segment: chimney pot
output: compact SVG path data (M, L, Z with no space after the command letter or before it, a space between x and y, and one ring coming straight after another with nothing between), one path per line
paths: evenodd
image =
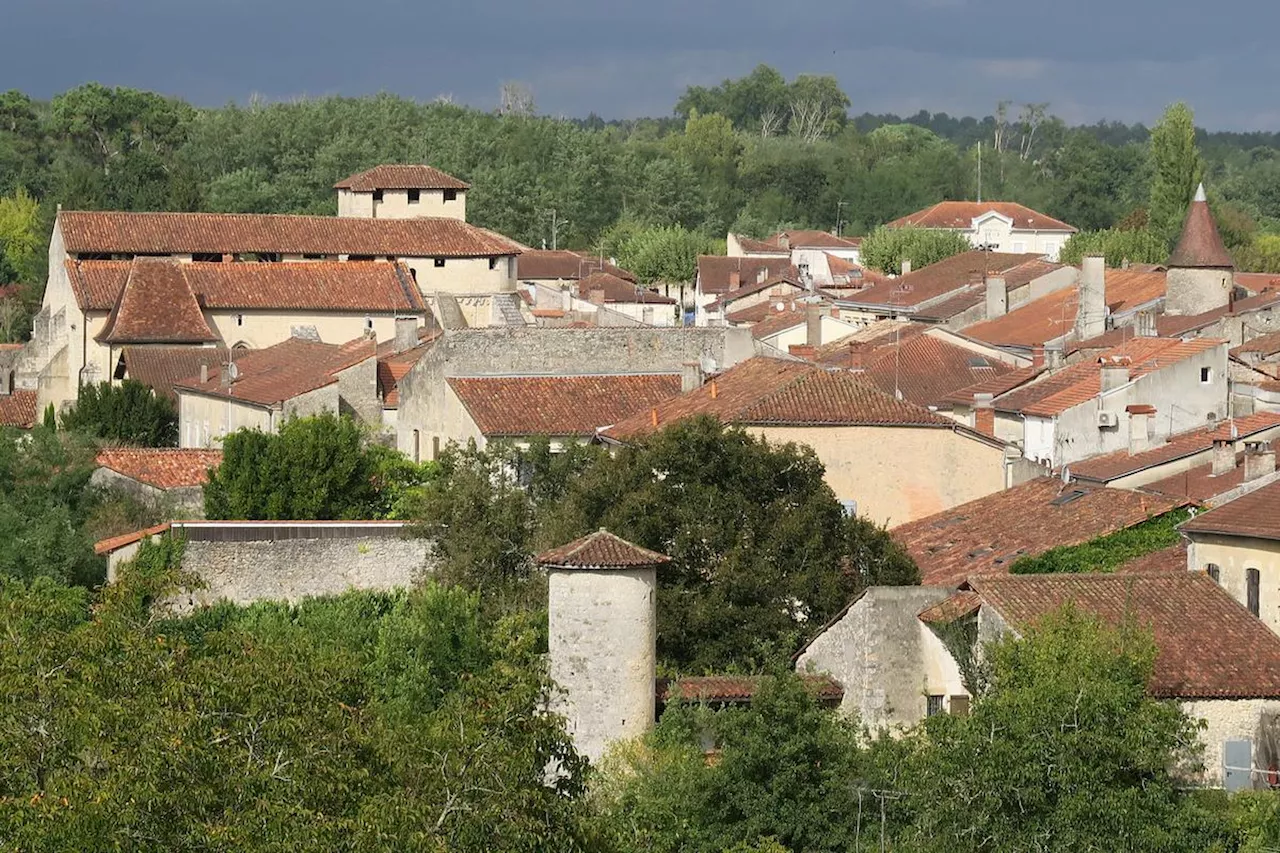
M718 389L716 380L712 379L710 383L710 395L711 399L716 399L718 395Z
M1229 438L1215 438L1213 442L1212 457L1212 467L1211 472L1213 476L1217 476L1228 473L1234 470L1236 466L1235 442Z
M1044 368L1046 360L1044 345L1037 345L1032 347L1031 353L1032 368Z
M973 407L974 413L974 429L987 435L995 436L995 426L993 402L993 393L975 393Z
M651 424L654 428L658 426L659 420L658 413L656 407L651 409Z

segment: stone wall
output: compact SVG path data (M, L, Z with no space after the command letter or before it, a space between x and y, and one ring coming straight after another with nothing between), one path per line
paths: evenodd
M199 485L166 489L160 489L101 466L91 476L90 485L123 493L158 509L161 517L203 518L203 487Z
M1182 703L1183 710L1191 717L1203 721L1204 727L1199 736L1205 748L1203 781L1212 786L1219 786L1223 783L1224 747L1227 740L1249 740L1252 744L1254 766L1266 770L1280 759L1280 734L1275 721L1280 713L1280 700L1249 699L1244 700L1214 700L1186 701ZM1264 787L1262 774L1254 773L1254 787Z

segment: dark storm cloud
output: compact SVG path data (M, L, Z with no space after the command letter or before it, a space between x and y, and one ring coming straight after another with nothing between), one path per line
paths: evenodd
M1280 106L1272 90L1280 65L1269 39L1280 21L1280 3L1224 0L1210 6L1190 0L883 0L879 2L796 0L656 0L616 3L582 0L440 2L298 0L0 0L0 29L7 34L0 55L0 88L20 88L42 98L86 80L156 89L208 105L257 94L270 98L390 91L421 98L443 97L491 108L502 80L523 80L532 85L541 110L552 114L623 116L667 114L683 88L745 73L762 61L790 74L835 73L859 110L910 113L920 109L986 115L999 99L1051 102L1051 110L1074 122L1110 118L1152 121L1171 100L1186 99L1195 107L1200 124L1218 128L1280 129Z

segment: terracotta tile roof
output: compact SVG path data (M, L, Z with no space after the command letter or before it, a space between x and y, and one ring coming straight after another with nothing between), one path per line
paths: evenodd
M1167 263L1167 267L1198 268L1233 268L1234 264L1222 240L1205 197L1203 185L1200 185L1187 213L1179 240Z
M138 258L132 261L66 261L66 267L72 288L82 311L111 310L117 303L127 281L142 281L149 287L161 287L152 281L173 279L175 267L200 306L207 310L283 310L424 313L427 309L407 266L402 263L314 262L264 263L186 263L160 258Z
M1236 271L1233 276L1235 284L1257 294L1263 291L1280 289L1280 276L1275 273L1263 273L1243 271Z
M957 404L971 406L979 394L990 394L993 399L1009 392L1033 380L1046 370L1042 367L1029 366L1024 368L1016 368L980 381L951 393L942 398L943 403L953 405Z
M930 327L925 324L897 319L879 319L841 338L819 347L817 353L818 361L829 366L850 367L847 357L851 352L868 352L879 346L892 344L905 340L911 336L924 333Z
M840 237L825 231L809 229L797 229L777 232L764 242L786 249L812 248L819 249L849 249L858 248L861 244L861 238L852 238Z
M1152 696L1183 699L1204 698L1235 699L1280 697L1280 639L1203 572L1182 572L1144 575L1088 574L975 577L967 584L1015 628L1026 628L1069 604L1114 626L1129 620L1153 633L1157 653L1149 689Z
M529 249L522 252L517 260L518 278L525 280L548 280L553 279L576 280L597 271L608 272L626 281L635 282L635 275L610 263L601 261L598 256L566 250Z
M578 281L578 295L580 299L589 300L592 291L598 290L603 291L605 303L636 303L674 305L677 301L606 271L592 273Z
M229 356L229 350L223 347L179 346L125 346L121 352L127 376L152 388L156 394L176 401L176 395L173 389L175 383L199 374L201 366L209 367L211 372L219 365L226 362Z
M452 218L377 219L299 215L132 212L63 211L57 215L68 253L165 254L212 253L348 254L405 257L482 257L520 254L520 245L496 233Z
M15 389L9 395L0 395L0 426L14 427L22 429L28 429L33 428L37 420L37 401L38 395L35 390Z
M1101 391L1101 375L1098 361L1076 363L1045 378L1017 389L997 399L994 404L995 410L1044 417L1052 417L1098 396ZM1223 345L1224 341L1209 338L1181 339L1133 338L1124 345L1104 352L1098 360L1130 359L1129 377L1134 380Z
M440 329L432 327L421 327L418 334L419 345L397 353L394 339L378 344L377 365L377 383L378 393L383 402L383 407L389 409L399 408L399 391L398 384L408 373L423 355L427 353L442 333Z
M1222 474L1214 475L1212 463L1200 465L1143 486L1145 491L1183 498L1202 504L1212 501L1216 497L1240 486L1244 482L1243 451L1235 454L1236 465L1233 469Z
M739 245L744 252L761 253L771 253L783 256L789 256L789 249L784 248L776 242L777 234L767 238L760 240L740 235L735 235Z
M975 613L981 606L981 597L976 593L966 590L961 590L940 602L924 609L917 614L917 618L928 624L948 624L958 619Z
M171 526L169 522L165 522L152 527L101 540L95 543L94 550L96 555L101 556L161 533L167 532Z
M931 309L933 302L949 295L959 296L961 291L985 297L985 287L981 279L987 273L1003 275L1009 287L1011 274L1031 262L1036 264L1025 268L1029 272L1040 268L1038 256L1017 254L975 251L955 255L902 276L873 282L859 292L846 297L845 302L855 306Z
M1183 505L1183 500L1134 491L1077 484L1064 485L1059 478L1043 477L894 528L890 532L908 551L919 567L924 585L956 584L972 574L1006 571L1022 555L1034 556L1057 546L1078 544L1134 525Z
M115 448L101 450L97 455L96 464L142 483L161 489L201 486L208 481L208 469L220 465L223 453L218 450L163 448Z
M830 371L804 362L758 357L748 360L716 376L701 387L629 417L604 432L609 438L626 441L687 417L709 415L731 424L770 425L839 426L852 425L907 426L962 429L955 421L886 394L849 371Z
M1232 356L1240 356L1246 353L1255 353L1264 358L1280 353L1280 331L1279 331L1257 337L1229 351Z
M615 424L632 414L662 403L680 393L681 377L674 374L634 374L626 375L481 377L477 378L451 378L446 380L485 436L527 436L531 435L574 436L593 436L599 427Z
M659 679L656 686L658 701L665 704L677 703L750 703L765 681L766 676L722 676L687 677L676 679ZM828 675L800 674L806 688L823 704L836 705L843 699L844 691L841 685Z
M1227 306L1221 306L1196 315L1162 315L1156 318L1158 333L1163 336L1179 336L1205 328L1217 321L1229 316L1242 316L1272 307L1280 302L1280 289L1273 289L1269 281L1269 289L1265 289L1253 296L1235 300ZM1237 281L1245 275L1236 273Z
M1071 287L1055 291L1025 304L1000 317L974 324L963 329L966 336L996 345L1030 347L1058 339L1073 330L1078 308L1078 288ZM1163 297L1166 289L1165 273L1107 269L1105 282L1107 306L1112 313L1130 310Z
M882 344L863 356L863 368L860 375L881 390L890 394L901 393L903 400L923 406L944 406L951 395L978 382L990 383L1015 370L1012 366L929 334L917 334L903 340L899 346L892 343Z
M365 192L380 189L449 189L466 190L471 185L429 165L413 164L382 164L350 176L334 184L334 189L346 189L358 192Z
M1115 574L1134 574L1138 575L1176 573L1187 573L1188 566L1187 544L1185 540L1174 545L1130 560L1115 568Z
M1276 481L1208 511L1199 514L1180 525L1183 531L1191 533L1208 533L1273 540L1280 540L1280 481Z
M672 557L633 544L602 528L597 531L563 545L545 551L536 557L537 564L548 568L594 570L625 569L660 566L670 562Z
M1239 441L1264 431L1280 427L1280 413L1262 412L1220 422L1210 427L1197 429L1173 435L1165 443L1136 454L1124 450L1098 456L1072 464L1069 469L1073 477L1104 483L1153 467L1161 465L1212 449L1214 440L1234 437Z
M96 340L113 345L146 343L167 344L197 344L217 341L218 337L208 324L178 261L165 258L140 258L133 261L119 296Z
M967 230L973 228L973 220L992 212L1012 220L1013 228L1021 230L1058 230L1076 232L1074 227L1017 203L1001 202L943 201L933 206L888 223L887 227L913 227L959 229Z
M337 373L375 355L375 345L371 339L358 339L341 345L329 344L297 338L292 338L279 344L259 350L250 350L235 357L237 377L228 388L221 387L221 364L208 370L208 381L201 383L198 377L190 377L174 384L175 390L240 401L270 408L279 408L286 400L337 382Z
M753 338L761 340L799 326L807 325L807 314L803 307L798 308L788 307L778 311L774 303L767 303L729 315L726 319L732 324L738 324L745 321L749 322L748 317L761 313L760 318L752 323L750 327ZM754 309L763 309L762 313Z
M739 286L755 284L763 273L765 279L777 276L787 276L794 280L798 279L798 271L790 262L789 258L732 257L703 255L697 258L697 281L699 290L705 294L720 294L732 290L731 277L735 272L738 276Z
M807 295L808 291L799 281L797 277L789 274L783 274L770 277L762 281L751 281L723 294L707 305L707 311L727 310L732 304L744 297L772 289L776 292L770 298L793 299Z

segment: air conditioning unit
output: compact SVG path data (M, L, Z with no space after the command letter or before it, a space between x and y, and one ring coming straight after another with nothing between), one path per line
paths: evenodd
M1099 411L1097 414L1097 425L1099 428L1112 427L1117 427L1119 423L1119 419L1117 413L1106 411Z

